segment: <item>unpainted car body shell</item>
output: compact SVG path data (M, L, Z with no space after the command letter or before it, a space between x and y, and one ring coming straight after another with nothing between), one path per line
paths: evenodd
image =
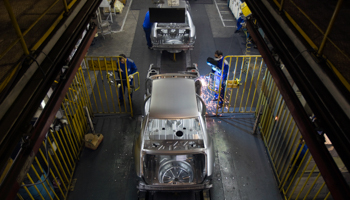
M145 115L142 122L140 134L135 142L134 148L136 173L139 179L138 189L142 191L167 191L198 190L207 189L212 187L211 178L213 174L214 164L214 148L212 140L206 130L205 109L205 105L202 99L196 93L194 75L172 74L166 75L157 75L151 76L152 82L152 94L145 99Z
M180 1L179 7L183 7L186 9L185 14L185 23L154 23L151 32L151 36L152 46L154 50L167 51L171 53L178 53L184 51L193 50L196 37L196 30L191 17L189 10L189 6L185 1ZM166 3L161 6L163 8L174 7L172 6L168 6Z

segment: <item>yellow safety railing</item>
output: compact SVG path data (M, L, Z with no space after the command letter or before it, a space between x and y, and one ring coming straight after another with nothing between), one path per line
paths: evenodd
M130 78L125 65L125 69L121 69L119 60L123 57L117 56L111 57L86 57L84 61L86 68L84 71L88 80L84 80L85 87L90 88L88 96L91 96L91 107L94 113L129 114L133 115L133 109L131 99L132 93L140 88L140 80L139 73L137 72L133 74L132 73ZM121 80L120 77L122 77L121 70L126 71L126 80Z
M220 78L220 83L217 90L209 81L208 88L220 95L222 89L224 89L224 96L223 107L219 109L219 100L217 103L216 110L216 114L221 113L233 113L237 112L246 113L250 113L255 112L257 101L258 96L257 94L260 90L259 85L261 85L262 79L262 73L266 68L263 60L260 55L246 55L234 56L230 55L223 58L229 62L229 68L227 78L223 85L222 75ZM220 87L225 84L225 88Z
M24 55L29 55L31 51L37 50L40 46L48 37L56 27L63 18L65 13L69 12L69 11L76 2L76 0L72 0L67 6L66 0L56 0L29 26L26 30L22 32L12 8L10 4L9 0L4 0L5 7L8 12L12 25L16 32L18 38L13 41L6 49L1 52L0 57L1 61L9 51L20 42ZM64 10L57 18L52 24L48 30L38 39L35 44L27 44L24 38L38 23L39 21L43 20L44 16L46 16L51 9L56 6L59 1L62 1L64 6ZM0 93L10 81L17 70L18 70L20 63L13 67L12 71L7 74L0 83Z
M16 195L20 199L52 199L50 200L66 199L71 187L74 182L73 177L79 155L80 155L84 142L84 136L88 128L88 123L83 108L86 107L91 114L91 105L89 101L88 91L86 86L83 83L84 74L82 69L80 67L70 87L65 96L65 98L61 105L61 107L56 116L62 116L56 119L53 125L54 129L49 130L46 138L35 157L33 162L22 183L22 186Z
M261 115L260 119L259 128L274 170L280 191L281 191L286 199L328 199L331 195L320 172L307 147L292 116L283 99L270 73L267 70L262 84L257 106L263 109L256 109L255 116ZM343 169L343 165L335 156L334 158L340 169ZM330 154L334 155L335 151ZM340 170L344 173L347 172Z
M304 16L306 20L307 20L317 29L324 39L322 43L317 46L318 45L314 44L318 42L312 40L297 23L289 13L284 9L285 5L285 0L281 0L281 2L278 2L278 0L273 0L274 2L281 12L283 12L288 19L313 49L320 54L323 52L323 49L325 41L328 41L338 52L340 54L345 58L350 61L350 57L333 42L328 36L328 34L330 31L334 22L330 23L328 28L327 29L326 33L307 15L293 0L289 0L290 4L294 6L300 13L300 14ZM326 55L318 55L323 57L327 62L327 64L331 69L338 77L345 87L350 91L350 85L349 83L343 76L334 66L330 60L328 60ZM341 1L338 1L338 5L336 6L335 15L339 10L340 5L339 2Z
M132 74L133 80L134 91L136 91L140 89L140 85L139 82L140 84L140 79L139 72L135 72L137 73ZM137 76L137 83L135 77L135 76Z

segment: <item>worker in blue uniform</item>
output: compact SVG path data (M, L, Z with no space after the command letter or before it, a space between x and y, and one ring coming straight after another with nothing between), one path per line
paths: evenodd
M147 44L148 48L151 49L152 49L152 45L150 36L151 32L151 31L153 24L150 20L150 16L149 11L147 11L143 24L143 28L146 36Z
M134 61L129 58L128 58L123 54L118 55L122 58L119 59L120 68L119 69L120 73L119 72L117 73L119 77L121 80L119 84L118 83L119 91L119 101L123 102L123 91L127 90L127 79L126 75L128 75L130 86L133 84L133 79L134 73L138 72L137 71L137 68L134 62ZM126 66L127 70L127 74L125 71L125 64ZM132 97L132 92L130 95L131 99ZM120 77L120 74L121 74L122 77ZM128 96L128 93L127 94Z
M236 31L234 32L236 33L240 32L239 31L242 27L242 23L246 22L245 21L245 19L243 18L245 18L243 14L241 13L240 12L240 17L238 19L236 23L237 27Z
M225 91L227 76L228 78L228 72L229 68L228 63L224 58L223 54L221 51L217 50L214 55L215 57L215 61L217 61L217 65L216 67L212 67L212 72L220 76L220 78L222 74L222 82L221 87L220 96L218 99L218 93L215 93L215 97L214 97L213 101L217 101L219 99L219 107L221 108L223 105Z

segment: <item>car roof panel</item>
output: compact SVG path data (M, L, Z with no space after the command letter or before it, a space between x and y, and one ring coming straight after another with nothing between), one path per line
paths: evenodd
M151 103L150 108L149 117L153 119L176 119L193 118L199 116L198 112L194 80L185 78L167 78L163 79L159 79L153 80L152 86Z

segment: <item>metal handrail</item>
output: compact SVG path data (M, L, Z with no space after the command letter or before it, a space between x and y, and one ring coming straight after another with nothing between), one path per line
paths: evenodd
M136 73L132 74L133 78L133 81L134 91L138 91L136 90L140 89L140 77L139 72L134 72ZM135 75L137 75L138 85L138 87L136 87L135 79Z

